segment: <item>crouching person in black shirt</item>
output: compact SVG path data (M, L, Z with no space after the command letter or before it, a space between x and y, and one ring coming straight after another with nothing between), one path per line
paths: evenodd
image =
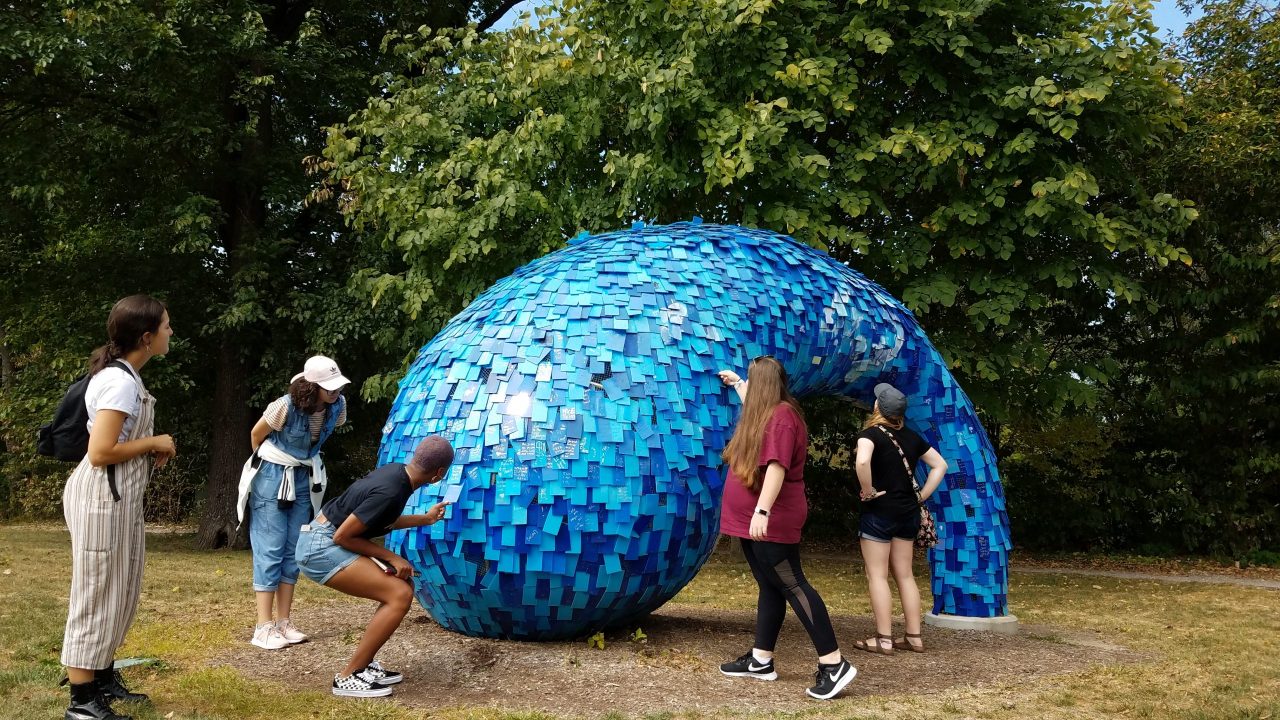
M402 674L382 668L374 657L405 617L413 598L411 579L415 572L407 560L370 541L394 529L431 525L442 518L447 502L436 503L426 514L401 515L414 489L441 480L455 455L449 442L437 435L421 440L408 464L389 463L357 481L341 495L327 502L313 522L302 527L295 554L300 571L312 580L352 596L374 599L380 603L348 665L332 681L333 695L356 697L390 696L393 685L402 681Z

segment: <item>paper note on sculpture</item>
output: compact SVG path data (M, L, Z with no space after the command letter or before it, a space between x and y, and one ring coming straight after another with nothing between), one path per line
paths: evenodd
M404 460L421 437L438 432L454 443L457 459L443 482L418 490L406 511L421 512L442 498L456 500L443 521L428 527L391 533L387 545L417 565L416 593L423 607L445 628L472 635L533 639L565 638L631 621L667 602L694 577L715 546L725 472L718 456L733 430L740 401L714 374L725 367L743 372L753 356L771 353L787 367L796 395L845 395L869 406L875 383L892 382L911 398L907 423L927 438L950 462L950 472L931 502L942 543L930 552L936 612L978 617L1007 615L1008 522L992 449L971 404L909 312L883 289L827 255L772 232L691 222L575 237L567 247L524 266L479 297L422 350L403 381L384 432L380 462Z

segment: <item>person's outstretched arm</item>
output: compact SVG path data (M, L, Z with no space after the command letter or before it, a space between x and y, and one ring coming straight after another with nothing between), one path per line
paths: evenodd
M743 379L735 372L731 370L722 370L717 373L722 382L727 386L733 387L737 393L741 401L745 401L747 386L747 381Z
M434 505L424 514L402 515L389 527L392 529L400 529L424 526L433 524L443 518L444 510L451 502L443 501Z
M396 576L406 580L412 577L415 573L412 566L407 560L391 551L361 536L367 528L366 524L353 512L346 519L334 532L333 539L335 544L357 554L372 558L377 558L391 565L396 571Z

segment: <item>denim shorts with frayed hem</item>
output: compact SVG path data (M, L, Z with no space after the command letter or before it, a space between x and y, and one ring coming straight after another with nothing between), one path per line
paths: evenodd
M302 574L321 585L326 584L334 575L354 562L361 556L334 543L333 536L335 529L331 522L313 522L302 527L296 547L296 557L297 565Z
M889 543L891 539L910 540L914 541L920 529L921 517L918 509L899 516L891 516L883 515L870 511L863 511L859 521L859 536L870 541L884 543Z

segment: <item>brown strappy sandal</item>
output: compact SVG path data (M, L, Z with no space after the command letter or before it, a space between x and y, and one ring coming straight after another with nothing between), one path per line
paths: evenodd
M894 653L894 644L891 635L882 635L877 633L875 643L870 643L865 640L855 640L853 644L855 648L868 652L876 654L891 655ZM887 640L888 646L883 645Z
M904 650L909 650L918 653L923 653L925 650L921 634L917 634L905 633L903 639L894 639L893 644L894 648ZM914 644L909 641L910 638L919 639L920 644Z

